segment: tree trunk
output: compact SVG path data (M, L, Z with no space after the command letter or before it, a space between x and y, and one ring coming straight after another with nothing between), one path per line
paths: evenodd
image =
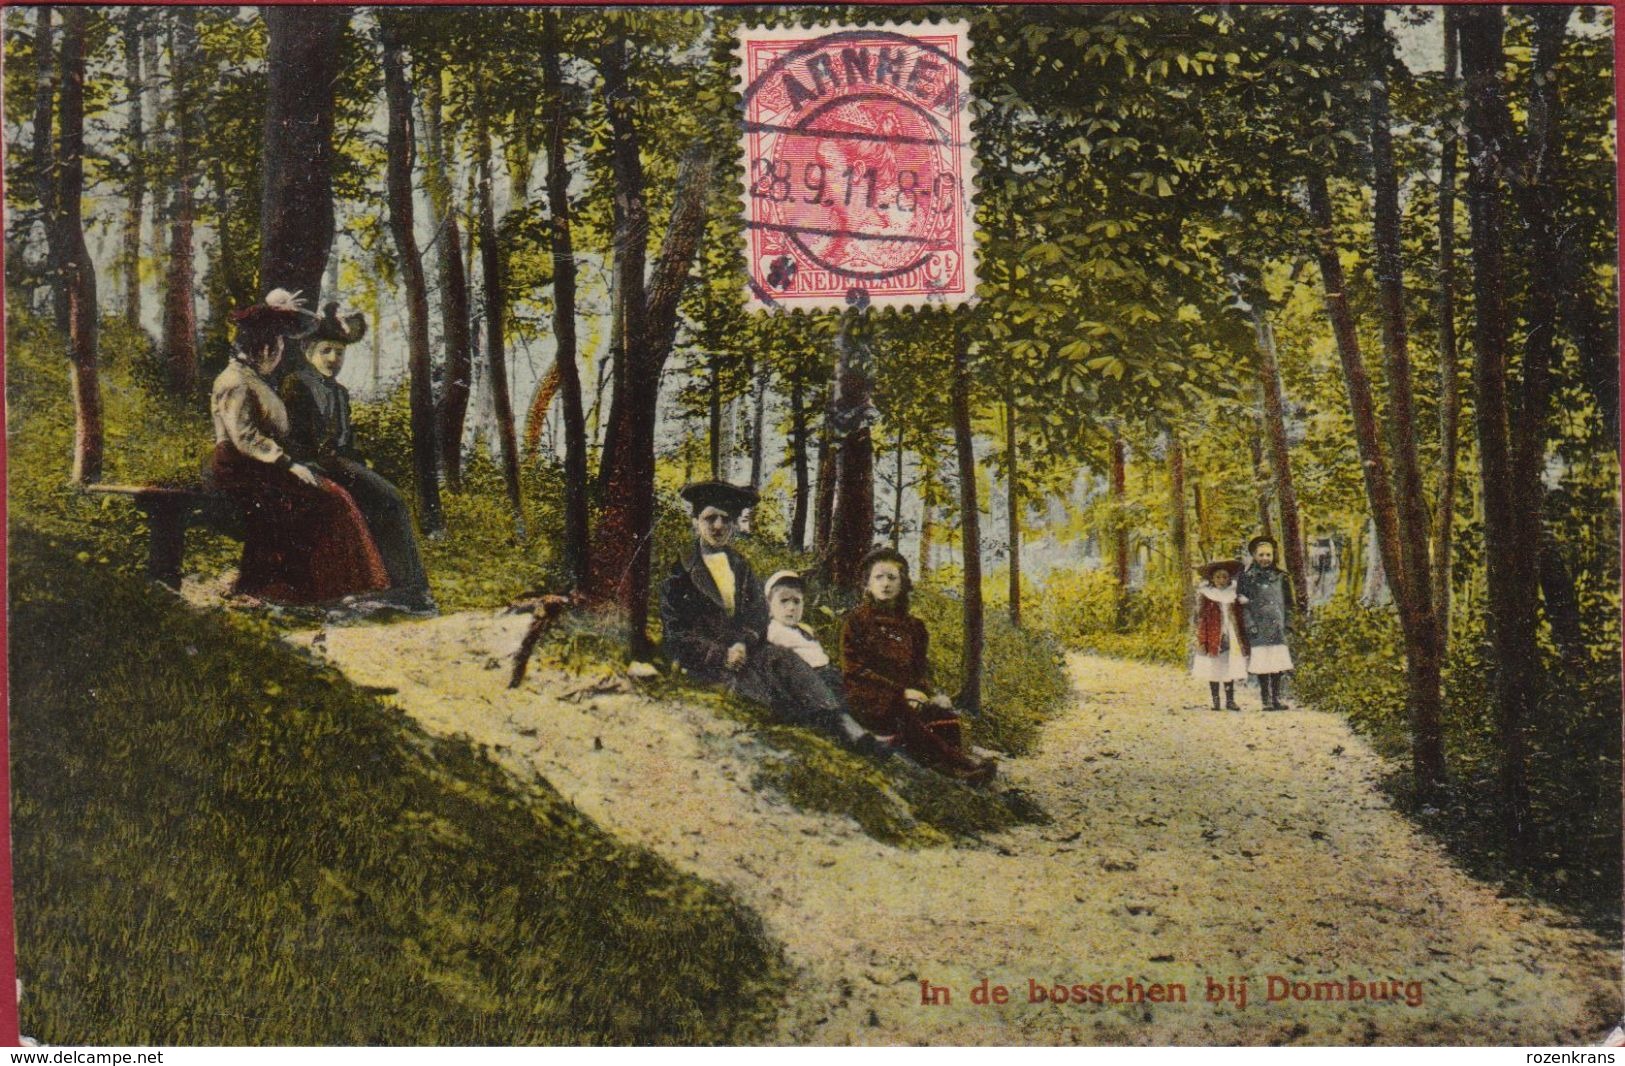
M826 421L820 428L818 452L818 470L814 512L814 552L826 569L830 550L830 538L834 512L836 447Z
M624 376L617 388L601 467L605 506L593 539L589 596L600 602L615 602L628 619L630 651L635 658L645 658L650 650L647 628L654 507L654 439L659 383L675 337L678 304L703 228L711 159L706 145L696 144L683 159L675 185L671 217L650 284L644 284L648 219L638 133L633 123L625 73L625 40L614 36L599 51L603 94L609 118L611 167L614 178L615 245L625 352Z
M905 467L906 456L900 426L894 439L893 470L894 479L893 483L892 512L889 522L889 546L895 550L900 547L905 479L906 472Z
M1545 613L1550 623L1553 639L1566 670L1577 671L1586 667L1589 656L1587 652L1574 576L1563 557L1561 545L1554 534L1548 531L1540 538L1539 577Z
M1126 516L1126 447L1122 438L1114 432L1110 447L1110 489L1112 504L1112 521L1111 536L1114 580L1116 584L1117 606L1116 614L1120 625L1126 605L1130 573Z
M335 91L340 75L340 47L349 14L347 7L269 6L260 9L269 31L267 100L263 154L265 170L262 216L261 292L278 287L302 294L308 308L320 308L321 282L335 232L332 182Z
M1019 628L1021 624L1021 549L1019 471L1019 459L1017 447L1016 409L1013 391L1007 386L1004 399L1005 443L1007 498L1007 522L1009 541L1009 559L1008 610L1012 625Z
M1209 559L1213 550L1212 534L1205 505L1202 483L1198 482L1192 485L1194 509L1197 521L1197 529L1198 551L1204 562Z
M546 184L550 216L550 241L553 264L554 327L565 439L564 480L565 484L564 567L574 589L584 589L589 575L589 512L586 429L577 352L576 315L576 264L573 252L568 162L565 157L568 115L556 47L549 47L541 56L545 89L554 107L548 131ZM556 13L544 12L544 26L550 45L557 45Z
M1400 550L1397 508L1389 476L1387 458L1380 439L1371 388L1347 294L1347 283L1338 254L1330 196L1324 175L1316 173L1309 180L1310 215L1315 228L1316 254L1320 266L1328 315L1332 325L1348 396L1356 443L1377 536L1379 556L1398 599Z
M1274 533L1268 486L1270 480L1264 460L1264 451L1262 442L1255 434L1249 441L1255 490L1259 529L1262 535L1273 537Z
M482 281L484 290L487 379L496 419L500 453L506 491L520 541L526 536L523 519L517 435L509 385L505 345L506 299L504 254L498 240L494 209L490 137L482 115L478 134L479 204L479 238Z
M855 588L863 581L859 569L862 559L873 546L875 512L874 501L874 453L871 427L859 414L870 406L872 383L867 362L867 322L860 319L864 312L852 311L843 324L834 395L845 418L853 421L853 427L840 439L830 551L830 574L832 582L841 588Z
M1509 166L1514 148L1504 86L1503 15L1499 6L1459 8L1458 20L1462 69L1466 84L1466 128L1470 163L1467 186L1474 271L1475 323L1475 410L1479 444L1493 674L1492 686L1501 752L1501 805L1508 841L1517 860L1529 860L1534 842L1528 785L1525 728L1541 690L1535 611L1538 566L1530 565L1532 556L1520 554L1522 529L1511 452L1507 383L1510 322L1504 253L1505 225L1501 203L1503 169Z
M447 162L440 72L437 68L424 79L423 109L426 135L425 182L439 228L436 250L439 287L439 302L445 358L443 382L434 406L441 465L450 491L461 489L462 446L473 373L468 280L464 270L463 240Z
M1285 414L1276 341L1272 325L1255 302L1252 313L1256 342L1256 371L1262 393L1270 463L1274 477L1275 496L1279 507L1284 557L1288 573L1300 598L1300 608L1307 609L1307 565L1299 511L1285 425Z
M1459 450L1460 392L1458 383L1459 355L1455 324L1455 205L1459 144L1453 105L1440 133L1441 147L1439 202L1438 300L1439 400L1440 468L1439 505L1434 532L1433 552L1434 602L1441 649L1448 649L1451 629L1453 531ZM1443 9L1444 79L1452 95L1459 92L1455 11L1447 6Z
M383 58L387 113L387 175L390 229L397 248L406 289L408 326L409 382L414 477L419 501L419 522L426 533L436 534L444 529L437 473L435 427L432 393L427 295L423 268L413 228L412 166L415 146L409 85L403 67L403 50L396 27L385 26Z
M723 479L723 412L721 355L713 352L710 357L710 368L708 398L708 442L709 476L712 480Z
M129 176L126 189L127 197L123 226L120 272L124 288L123 312L126 326L133 331L141 328L141 242L146 190L144 103L145 90L141 61L141 46L145 31L147 15L145 9L133 7L127 10L123 20L125 73L128 113L126 134L129 144Z
M764 478L766 401L768 377L765 360L757 360L752 419L750 483L753 490L760 490Z
M70 7L62 9L58 166L60 180L56 197L60 208L56 247L60 250L62 275L67 298L70 372L74 400L75 422L72 480L80 485L100 480L103 460L103 425L98 373L98 313L95 270L84 238L81 210L83 192L85 45L90 9Z
M922 469L921 479L922 483L921 520L918 571L919 578L923 580L931 571L934 528L934 508L926 495L928 474Z
M808 427L802 384L799 379L793 379L791 386L791 434L792 464L795 480L795 493L787 546L796 551L805 550L808 512L809 476L807 442Z
M1193 592L1191 580L1192 569L1186 520L1185 493L1185 460L1182 441L1176 432L1169 432L1167 456L1170 488L1170 534L1173 544L1173 555L1177 584L1180 594L1180 613L1177 620L1183 625L1191 617Z
M32 146L31 161L46 239L46 274L55 322L58 330L66 335L70 328L68 289L70 282L63 270L63 224L59 208L60 175L57 168L57 154L52 132L59 76L58 60L52 25L53 7L43 6L36 9L35 47L38 72L33 117L34 140Z
M1442 734L1442 659L1438 623L1433 610L1428 516L1418 455L1416 421L1405 306L1397 177L1393 155L1388 79L1395 62L1382 7L1366 7L1362 9L1363 30L1374 64L1369 113L1373 165L1375 269L1381 307L1382 334L1390 397L1388 416L1390 451L1394 469L1402 580L1396 583L1406 654L1412 754L1419 790L1425 795L1442 785L1445 775Z
M975 459L970 407L970 374L968 352L956 320L953 339L954 362L951 383L951 407L960 485L961 528L963 556L963 652L961 687L956 703L965 711L974 714L981 710L981 680L984 633L981 569L981 545Z
M197 70L196 9L182 6L171 13L170 46L174 74L172 78L172 137L169 148L174 168L174 191L170 214L170 245L165 277L162 341L171 393L187 397L198 390L198 363L193 234L195 215L192 163L195 132L193 91Z

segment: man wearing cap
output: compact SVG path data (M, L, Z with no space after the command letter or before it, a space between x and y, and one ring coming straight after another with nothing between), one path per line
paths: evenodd
M349 391L336 380L344 362L344 349L365 337L366 321L360 314L338 315L338 303L328 303L307 342L306 356L283 380L281 391L290 423L288 450L295 458L337 482L351 494L365 519L389 575L390 589L380 600L391 607L413 613L436 614L407 502L392 483L367 467L355 446Z
M768 706L784 721L817 726L860 748L874 744L872 738L853 722L839 699L795 651L766 642L770 614L762 587L746 559L731 546L740 513L756 503L759 495L751 489L713 480L688 485L680 493L690 506L697 541L692 551L676 562L659 590L664 649L695 680L725 686L746 700Z

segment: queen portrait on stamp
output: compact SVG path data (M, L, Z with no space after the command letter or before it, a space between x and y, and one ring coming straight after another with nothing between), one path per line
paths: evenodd
M857 291L873 306L954 305L970 299L975 287L968 42L965 23L930 23L880 27L748 28L740 30L744 116L741 141L745 174L744 207L751 306L818 309L840 307Z

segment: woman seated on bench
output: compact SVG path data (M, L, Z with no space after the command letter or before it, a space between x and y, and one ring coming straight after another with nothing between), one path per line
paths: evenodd
M319 604L387 589L389 577L356 503L344 489L291 459L284 447L289 429L287 410L269 379L282 360L287 342L313 330L316 316L301 309L297 295L277 288L260 304L231 314L235 327L233 359L214 381L210 405L216 442L212 463L214 486L239 501L245 516L244 552L235 589L239 594L295 605Z

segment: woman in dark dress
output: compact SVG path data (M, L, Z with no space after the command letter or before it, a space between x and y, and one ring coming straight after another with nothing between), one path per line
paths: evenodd
M291 425L286 445L293 458L338 483L352 497L363 516L388 573L391 587L380 599L381 605L415 614L436 614L409 507L401 493L392 483L368 467L356 447L349 392L337 379L344 363L345 348L361 340L366 332L366 320L359 314L339 316L337 303L328 303L307 345L306 356L283 379L281 391Z
M309 329L314 317L300 308L296 296L278 288L263 303L231 315L236 327L234 358L215 380L210 400L216 443L211 467L213 486L236 499L243 509L246 528L243 557L235 590L241 594L294 605L320 604L388 588L388 575L359 510L345 489L294 461L285 449L289 425L286 407L268 380L281 362L287 342Z
M997 767L993 759L979 760L965 752L960 721L946 695L932 692L927 661L928 637L924 624L909 614L908 561L897 551L882 547L866 556L860 568L865 580L864 601L845 618L841 640L845 693L852 716L867 729L903 748L918 761L954 778L979 783L991 780Z

